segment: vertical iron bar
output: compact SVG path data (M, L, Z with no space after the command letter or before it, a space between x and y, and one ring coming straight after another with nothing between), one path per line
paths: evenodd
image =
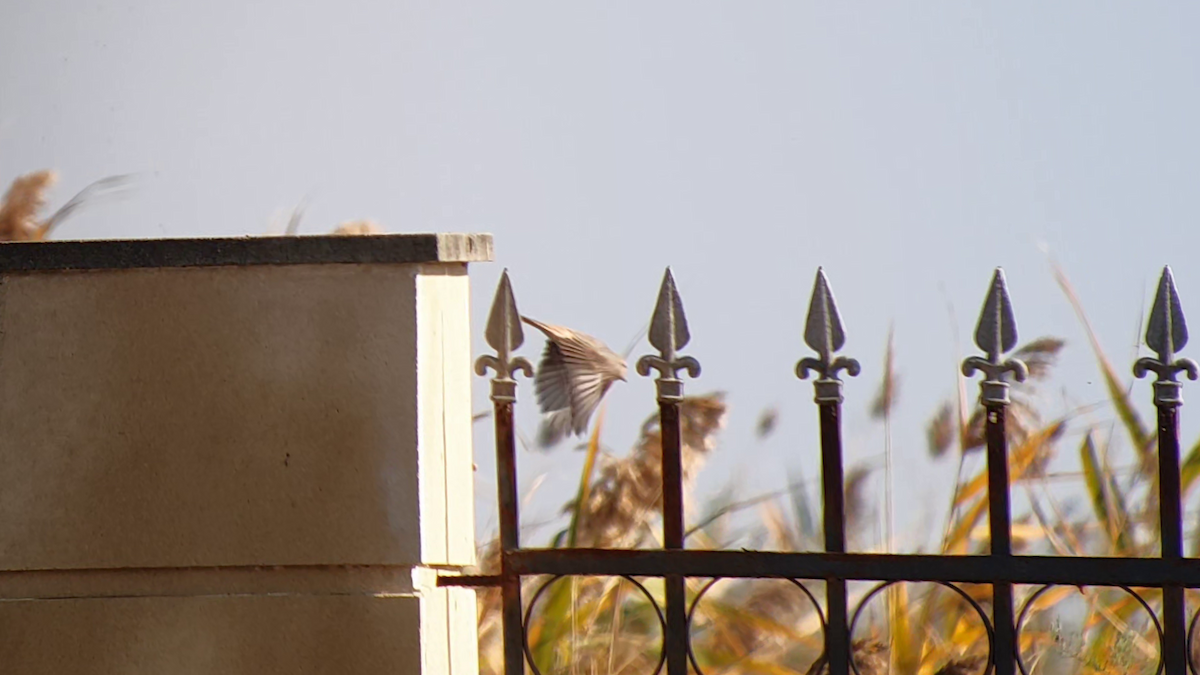
M1007 445L1006 410L1010 402L1009 381L1022 382L1029 376L1028 367L1018 358L1003 359L1003 355L1015 349L1018 337L1016 323L1003 271L998 267L995 272L976 327L975 343L987 356L971 356L963 361L962 372L968 377L979 371L986 376L981 383L979 400L986 413L986 430L989 520L989 556L1001 567L1012 563L1010 486ZM992 582L992 620L994 633L993 658L995 675L1015 675L1017 668L1017 639L1014 621L1013 590L1011 582Z
M700 374L700 364L694 358L677 354L690 341L690 332L673 276L669 267L665 272L647 335L651 345L659 350L659 354L643 356L637 363L637 372L647 377L653 369L659 371L656 380L657 398L660 408L662 503L664 549L669 550L683 550L685 542L683 492L682 447L680 409L683 398L683 383L678 377L679 371L685 371L693 378ZM678 574L666 574L664 578L665 592L665 633L663 641L667 675L687 675L689 641L686 600L686 578Z
M501 613L505 675L524 675L524 634L521 593L521 577L511 564L511 555L519 550L519 507L516 468L516 451L513 409L516 398L516 383L512 376L518 372L532 378L533 369L524 357L512 357L512 352L524 342L520 316L506 269L501 275L485 330L487 344L496 350L496 354L480 356L475 363L475 372L482 377L490 369L496 373L491 382L491 397L494 407L495 444L497 463L497 494L499 504Z
M1005 406L999 402L986 405L987 418L986 423L990 551L991 557L1002 560L1011 558L1011 516L1005 411ZM1013 594L1012 583L999 582L993 584L993 620L995 635L995 671L997 675L1013 675L1016 671L1015 656L1017 647L1013 613Z
M842 370L854 377L861 371L857 360L836 354L845 344L845 330L824 270L818 267L805 325L804 340L819 356L802 358L796 365L796 374L801 380L816 372L819 376L814 382L815 401L819 409L822 469L823 529L826 552L844 553L846 546L844 484L840 419L842 397L842 383L837 374ZM852 658L847 613L847 585L844 577L830 576L825 578L826 587L827 619L824 660L829 675L849 675L852 671Z
M506 675L524 675L524 629L522 622L521 577L512 570L509 555L519 548L519 507L516 468L515 441L512 401L494 400L498 487L498 499L500 507L500 519L502 618L504 665Z
M817 381L821 445L823 496L823 529L826 552L844 553L846 549L844 487L840 425L840 382L837 382L835 396L822 396L820 391L823 381ZM827 610L828 620L825 649L830 675L849 675L851 658L848 631L847 586L844 579L832 577L826 579Z
M1182 506L1178 428L1178 404L1169 399L1178 399L1177 395L1173 397L1157 397L1158 425L1160 527L1161 535L1161 558L1179 560L1183 558ZM1183 586L1172 584L1163 588L1163 622L1165 649L1163 656L1165 671L1168 675L1187 673L1186 635L1187 625ZM1165 384L1178 391L1179 385L1173 382L1156 383L1156 389Z
M684 546L684 522L680 411L678 398L660 397L660 424L662 435L662 458L664 548L668 550L682 550ZM663 642L667 657L667 675L687 675L687 665L688 634L685 586L685 577L675 574L665 576L666 604L666 635Z
M678 401L660 400L660 422L662 433L663 452L662 457L664 540L666 549L682 549L684 542L681 440L681 432Z
M1134 375L1140 379L1152 371L1158 376L1154 384L1154 398L1158 422L1157 437L1159 468L1160 557L1165 560L1183 560L1182 502L1180 464L1178 411L1183 402L1181 385L1176 378L1179 373L1185 373L1191 381L1200 378L1200 368L1195 361L1187 358L1176 359L1176 353L1188 343L1188 331L1170 266L1165 266L1163 270L1146 329L1145 342L1156 354L1158 358L1142 357L1134 365ZM1181 585L1169 583L1163 586L1163 646L1162 663L1167 675L1185 675L1188 669L1187 624L1184 589Z

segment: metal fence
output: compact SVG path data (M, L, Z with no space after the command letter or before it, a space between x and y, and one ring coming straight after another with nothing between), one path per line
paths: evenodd
M686 319L670 268L665 274L649 330L649 342L660 353L642 357L637 364L639 375L656 377L662 439L663 550L529 549L520 546L513 412L517 373L533 376L530 362L512 355L525 339L507 272L501 278L486 329L486 340L497 354L480 357L475 368L480 375L492 369L491 398L494 403L500 520L500 571L497 575L441 577L439 584L501 588L505 675L539 672L529 655L521 593L523 576L605 576L664 579L665 607L655 607L665 636L657 670L672 675L700 672L689 642L691 609L685 593L685 578L764 578L825 581L825 612L817 608L824 634L824 652L811 672L826 669L832 675L844 675L859 671L852 658L850 634L864 603L879 591L898 582L933 582L957 591L979 615L989 640L986 673L1029 673L1018 649L1018 632L1030 602L1053 585L1118 587L1132 594L1150 615L1159 638L1158 674L1200 673L1200 664L1189 663L1191 636L1198 615L1187 618L1184 589L1200 587L1200 560L1184 559L1178 413L1182 402L1179 373L1198 379L1197 363L1175 355L1187 342L1187 331L1170 267L1163 270L1144 340L1157 357L1138 359L1133 369L1138 379L1154 372L1153 399L1158 415L1158 476L1161 552L1158 558L1077 557L1013 555L1005 415L1010 401L1008 380L1023 381L1029 372L1022 361L1004 356L1016 347L1017 330L1003 272L996 269L977 327L974 342L985 354L964 359L964 375L982 374L980 401L985 413L990 552L986 555L946 555L846 553L841 427L842 387L839 374L858 375L861 367L854 359L836 354L845 343L842 322L824 271L817 271L803 339L816 355L800 359L795 370L800 380L814 376L815 402L819 409L825 552L685 550L680 415L683 386L681 371L694 378L701 372L697 360L679 353L690 340ZM847 581L874 581L880 583L851 613L847 601ZM986 584L992 586L991 614L955 584ZM1014 612L1013 584L1042 586ZM1161 616L1134 589L1162 588Z

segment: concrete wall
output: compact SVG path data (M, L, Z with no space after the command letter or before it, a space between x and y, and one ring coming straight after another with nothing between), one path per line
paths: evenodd
M475 594L467 589L437 589L435 570L473 564L468 260L491 258L489 251L459 260L140 267L125 269L10 271L0 277L0 673L380 673L476 674Z

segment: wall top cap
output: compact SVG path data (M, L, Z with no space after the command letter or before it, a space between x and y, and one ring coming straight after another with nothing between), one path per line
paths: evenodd
M0 272L70 270L102 270L152 268L314 264L375 264L487 262L493 260L493 236L486 233L425 233L419 234L261 236L230 238L146 239L21 242L0 242Z

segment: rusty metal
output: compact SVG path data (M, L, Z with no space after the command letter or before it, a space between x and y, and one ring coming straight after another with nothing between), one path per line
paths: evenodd
M1189 588L1200 588L1200 567L1194 559L1168 560L1153 558L1083 557L1015 555L1006 561L977 555L895 554L701 550L669 551L650 549L628 550L590 549L522 549L511 554L513 569L523 576L558 575L661 577L676 572L686 577L809 579L816 580L834 577L850 580L937 582L984 584L1000 582L1018 585L1040 585L1160 587L1174 582Z
M492 381L491 398L493 402L496 445L498 499L500 507L499 523L501 554L500 584L502 599L502 620L505 669L509 673L523 673L524 635L522 620L521 576L513 570L510 555L519 549L519 500L516 467L516 450L513 408L516 399L514 374L521 371L528 377L532 377L532 366L522 357L512 357L512 352L521 346L524 340L520 317L506 269L500 279L485 331L486 342L498 353L480 357L475 364L476 373L483 376L489 368L496 373Z
M502 562L498 574L442 577L439 586L502 587L505 675L523 675L527 662L536 674L525 632L538 594L559 578L571 576L619 576L631 580L650 601L663 627L663 648L657 669L672 675L703 674L690 641L690 627L700 599L721 579L783 579L797 585L817 609L826 645L812 673L826 667L830 675L858 672L851 658L851 636L867 602L894 583L933 582L954 591L978 613L986 631L989 651L986 672L1004 675L1028 672L1018 650L1019 634L1034 601L1054 585L1115 587L1132 594L1153 621L1161 647L1160 673L1184 675L1200 610L1187 622L1183 601L1185 588L1200 588L1200 564L1183 556L1178 414L1182 401L1179 372L1197 380L1200 370L1192 360L1175 358L1187 341L1187 329L1169 267L1163 273L1148 325L1145 342L1158 356L1139 359L1133 370L1139 378L1155 372L1154 401L1157 408L1162 551L1158 558L1068 557L1013 554L1006 425L1011 383L1025 380L1029 369L1018 359L1004 357L1017 346L1017 327L1003 271L996 269L976 328L975 343L985 354L964 359L962 370L968 376L981 371L980 402L985 412L990 548L986 556L846 553L841 430L842 384L839 373L859 374L856 360L836 354L845 344L845 330L824 270L817 271L804 332L804 342L817 353L796 363L797 377L813 376L820 423L825 552L789 552L685 550L680 402L684 396L680 371L699 376L699 362L679 353L691 337L671 270L665 271L648 337L659 353L640 358L636 370L645 377L655 370L662 444L663 548L650 550L544 549L520 547L513 419L517 371L532 375L528 362L511 354L524 340L507 273L502 276L487 326L487 339L497 355L480 357L476 371L495 370L491 391L495 409ZM993 588L991 615L958 584L987 584ZM850 581L879 582L854 608L848 607L845 584ZM549 576L527 609L522 607L521 580ZM1164 603L1160 619L1137 588L1164 588ZM663 578L666 602L660 606L637 578ZM1013 585L1041 586L1023 600L1014 618ZM801 580L825 581L825 611ZM707 579L688 603L686 579Z
M684 546L684 524L682 478L681 435L678 400L665 399L660 396L660 425L662 433L663 524L664 546L667 550L682 550ZM688 635L686 613L686 579L680 574L666 574L665 579L666 607L666 632L664 638L664 650L666 654L668 675L687 675Z
M682 444L679 409L683 394L682 381L678 379L678 372L685 369L692 378L699 376L701 366L694 358L677 354L691 340L687 321L671 270L666 268L647 337L660 354L643 356L636 365L640 375L648 377L653 369L658 371L656 382L658 403L660 408L663 529L664 549L672 551L683 551L685 542L683 491ZM664 641L667 675L687 675L689 643L685 576L669 573L664 575L666 602L666 627Z
M521 616L521 576L514 572L508 554L519 549L519 524L514 432L511 401L495 400L495 429L497 441L498 497L502 506L500 522L501 560L501 582L504 661L508 672L522 672L524 632Z
M476 588L497 587L501 585L502 578L501 575L440 575L437 580L437 587L471 587Z

